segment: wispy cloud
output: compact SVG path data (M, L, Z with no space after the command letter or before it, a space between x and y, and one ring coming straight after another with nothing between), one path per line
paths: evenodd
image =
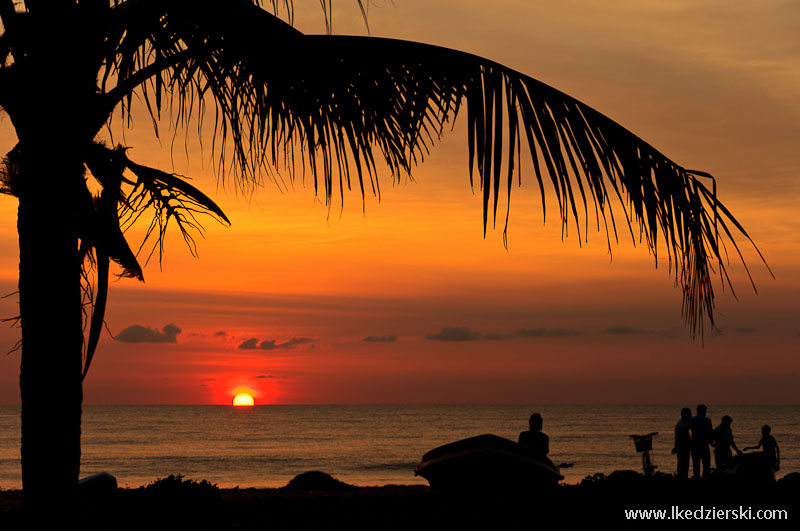
M619 325L613 327L607 328L603 333L610 335L645 335L656 334L656 332L650 330L623 325Z
M444 341L448 341L452 342L459 341L473 341L482 339L483 335L468 328L464 327L443 327L439 333L426 334L425 338L429 340Z
M241 342L238 348L246 350L266 350L287 349L291 349L299 345L314 343L315 339L302 337L296 338L291 338L290 340L280 343L275 340L264 340L259 343L259 339L254 337Z
M551 329L547 329L543 327L532 329L522 329L511 335L521 337L563 337L584 335L581 331L563 328Z
M466 341L489 340L505 340L517 338L550 337L566 337L582 335L581 331L563 328L549 329L543 327L527 329L523 329L510 333L484 332L475 331L466 327L444 327L440 332L425 335L426 339L442 341Z
M363 342L397 342L397 336L392 334L393 335L375 336L368 336L362 339Z
M675 330L656 330L634 327L626 325L619 325L605 329L603 333L607 335L615 335L620 336L629 335L633 336L638 335L655 335L667 338L675 338L679 337L679 333Z

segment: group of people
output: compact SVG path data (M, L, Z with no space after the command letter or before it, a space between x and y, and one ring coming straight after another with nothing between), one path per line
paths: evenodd
M718 427L713 428L711 419L706 416L707 408L703 403L696 407L696 415L692 416L690 408L682 408L681 417L675 427L675 443L672 453L677 455L677 477L688 478L690 458L693 466L693 477L699 478L708 474L710 470L710 450L713 446L716 469L723 470L732 458L734 450L738 456L748 450L761 450L769 463L776 472L780 466L780 451L776 440L771 434L770 425L764 425L761 430L762 436L757 446L746 447L741 450L736 445L731 427L732 419L729 415L723 416ZM549 437L542 432L543 422L541 414L535 413L529 417L529 429L519 434L519 443L533 448L545 456L549 453Z
M675 427L675 443L672 453L677 455L677 474L679 478L688 478L690 455L693 469L693 477L697 477L705 476L710 472L710 447L714 448L716 470L722 470L728 465L733 456L733 450L739 455L743 453L736 445L731 427L732 419L729 415L723 416L718 427L713 429L711 420L706 416L707 408L703 403L696 407L696 415L692 416L690 408L682 408L681 417ZM761 439L757 446L746 447L742 450L761 449L774 470L778 470L780 462L779 448L775 439L771 435L770 425L763 425Z

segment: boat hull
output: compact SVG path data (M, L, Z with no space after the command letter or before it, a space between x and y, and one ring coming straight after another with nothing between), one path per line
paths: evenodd
M428 480L432 488L439 490L533 489L549 488L555 486L564 477L559 474L558 469L546 456L528 447L507 439L490 434L485 434L440 446L426 453L414 473Z

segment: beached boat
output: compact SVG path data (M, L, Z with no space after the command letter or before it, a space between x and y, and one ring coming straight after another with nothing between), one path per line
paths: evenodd
M775 475L771 460L763 452L758 451L754 452L748 452L734 456L730 459L725 468L716 472L726 475L730 475L749 484L774 484L776 480Z
M415 474L428 480L432 488L441 490L470 489L545 488L554 486L564 477L559 474L558 469L547 456L531 448L510 440L491 434L485 434L450 443L436 448L424 454Z

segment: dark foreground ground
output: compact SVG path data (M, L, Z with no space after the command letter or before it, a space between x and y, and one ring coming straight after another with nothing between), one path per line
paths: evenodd
M421 486L350 487L320 473L309 473L297 477L286 487L278 489L219 489L205 482L188 481L172 476L139 489L120 489L112 493L97 493L83 500L80 510L81 529L149 530L154 529L187 530L217 529L222 530L312 530L345 529L361 530L578 529L596 528L607 529L800 529L800 474L793 474L776 483L755 485L719 478L697 481L679 481L670 475L647 478L632 472L618 472L607 476L598 475L578 485L563 485L545 492L505 492L496 486L479 491L473 488L460 492L436 492ZM0 491L0 530L25 529L20 491ZM661 509L674 519L628 519L625 512L627 511ZM672 506L678 507L680 514L673 513Z

